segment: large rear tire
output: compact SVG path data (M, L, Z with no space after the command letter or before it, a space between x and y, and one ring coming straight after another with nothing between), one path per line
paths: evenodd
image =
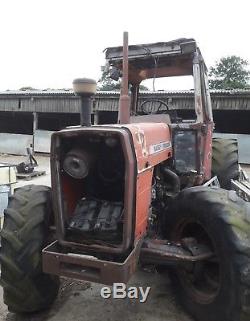
M43 273L42 268L42 249L45 246L49 236L49 222L52 212L50 188L45 186L29 185L18 189L10 199L9 205L5 212L4 224L1 233L2 240L1 261L1 282L4 292L4 302L11 311L18 313L25 313L36 312L48 308L53 302L57 295L59 287L59 278Z
M227 189L231 189L231 179L237 180L239 177L238 149L238 145L236 139L230 139L214 138L212 142L212 174L218 177L221 187Z
M173 241L179 241L184 238L196 240L198 244L202 244L208 247L214 253L214 257L198 263L191 263L183 267L179 267L175 269L172 275L176 291L186 310L194 316L196 320L203 321L237 321L250 320L250 204L241 199L232 191L228 191L218 188L194 187L181 192L174 202L169 210L167 222L167 226L169 238Z

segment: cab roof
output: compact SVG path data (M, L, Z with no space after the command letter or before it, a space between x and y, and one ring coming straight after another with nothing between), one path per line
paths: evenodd
M132 83L140 83L143 79L162 77L174 76L193 75L193 60L195 51L203 59L198 48L196 42L193 38L182 38L166 42L162 42L134 45L130 45L128 48L129 72L129 81ZM121 70L122 69L123 47L119 46L120 47L110 47L105 50L106 58L110 65Z

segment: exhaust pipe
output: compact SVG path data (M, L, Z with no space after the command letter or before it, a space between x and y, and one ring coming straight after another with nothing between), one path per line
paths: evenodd
M80 96L81 101L80 114L80 125L83 126L91 126L91 113L93 97L94 96L96 92L97 84L95 80L86 78L78 78L73 81L73 90L75 94L76 95Z
M130 123L130 98L128 92L128 32L124 32L123 35L123 66L122 79L120 96L119 103L119 108L118 123L122 124L126 124Z

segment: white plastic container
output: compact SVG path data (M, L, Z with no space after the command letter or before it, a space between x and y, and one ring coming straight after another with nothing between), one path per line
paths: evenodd
M8 204L8 198L11 192L11 188L10 185L0 185L0 217L3 217L4 213L4 210L7 208Z
M11 194L13 194L14 189L14 185L16 182L16 170L15 166L7 164L0 164L0 230L1 228L3 223L4 211L7 207L8 205L8 199Z
M12 165L0 163L0 185L7 185L16 183L16 167Z

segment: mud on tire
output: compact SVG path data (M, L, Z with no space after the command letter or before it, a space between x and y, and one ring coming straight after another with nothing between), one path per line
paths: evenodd
M228 191L217 188L195 187L189 189L183 190L175 200L170 209L168 214L167 225L167 232L171 240L177 241L185 237L195 237L200 240L206 239L215 253L215 258L211 262L195 263L186 271L184 267L175 269L172 275L174 287L186 310L194 316L196 320L203 321L242 321L250 320L250 204L239 198L234 191Z
M237 140L232 139L214 138L212 142L212 173L217 176L220 183L221 187L227 189L231 189L231 179L237 180L239 176L238 152Z
M42 257L41 252L46 243L49 232L49 220L52 213L51 202L50 187L31 185L18 189L10 199L9 205L5 212L5 216L3 228L1 232L2 241L1 260L1 282L4 292L4 302L11 311L19 313L34 312L48 308L53 302L57 296L59 285L59 279L55 277L42 272Z

